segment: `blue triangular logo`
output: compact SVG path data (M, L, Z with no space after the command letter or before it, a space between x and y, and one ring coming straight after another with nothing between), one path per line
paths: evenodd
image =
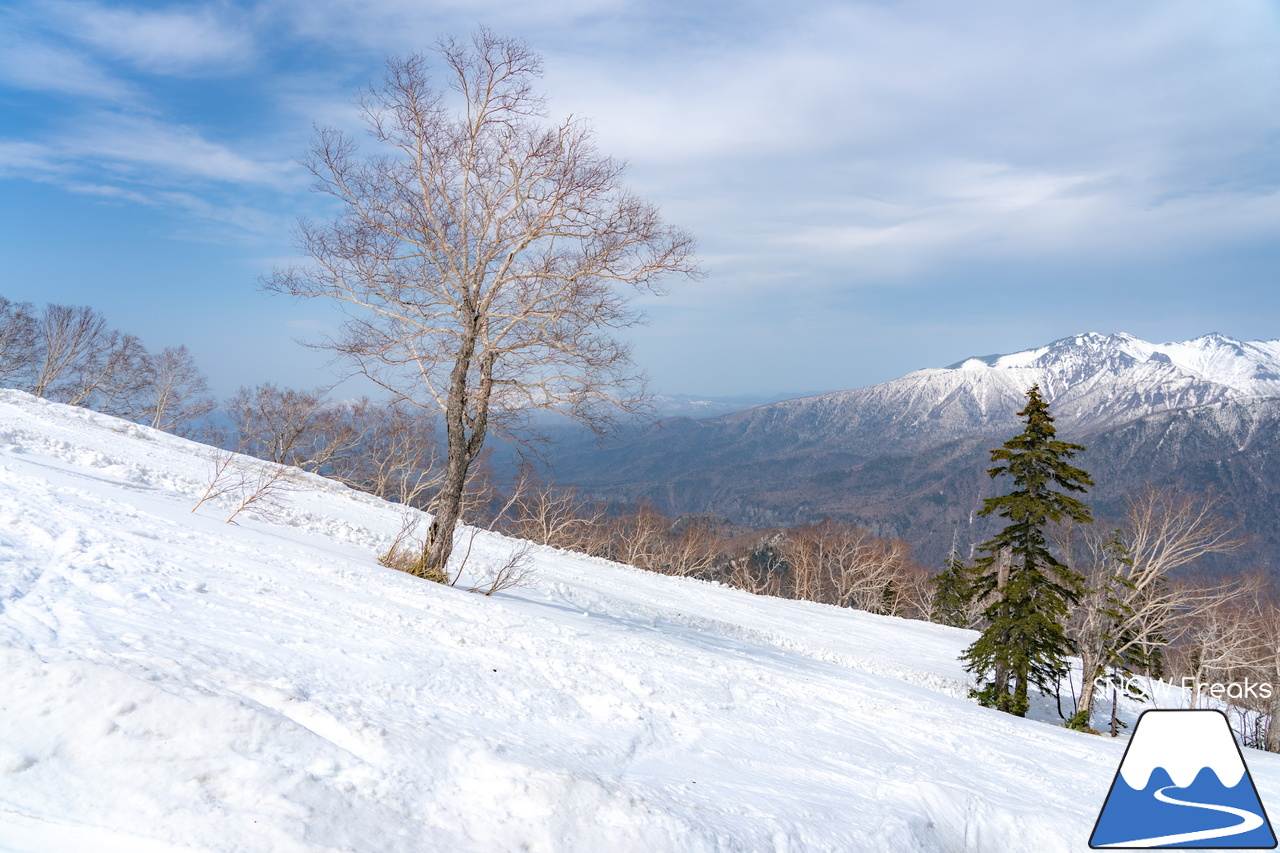
M1204 848L1227 849L1274 849L1278 844L1225 714L1215 710L1148 710L1141 715L1096 823L1089 845L1093 849Z

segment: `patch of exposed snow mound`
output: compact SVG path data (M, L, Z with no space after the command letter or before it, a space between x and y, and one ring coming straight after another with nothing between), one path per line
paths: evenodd
M1122 743L1062 730L1048 705L1037 708L1045 722L1016 719L972 705L956 655L973 637L968 632L806 603L763 598L706 583L666 577L548 549L536 549L533 585L486 598L382 569L374 559L400 528L402 509L304 474L270 521L243 514L229 526L225 504L190 510L209 481L210 450L184 440L15 392L0 392L0 851L518 851L718 851L1067 851L1082 850L1122 753ZM478 572L505 560L513 543L482 531L475 539L470 565ZM1280 794L1280 769L1271 756L1250 756L1264 799Z

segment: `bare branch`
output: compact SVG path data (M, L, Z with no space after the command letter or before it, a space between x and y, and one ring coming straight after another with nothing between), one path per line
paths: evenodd
M532 571L532 562L530 556L531 547L529 543L521 543L514 548L504 563L486 574L479 582L468 590L488 596L500 591L525 585Z

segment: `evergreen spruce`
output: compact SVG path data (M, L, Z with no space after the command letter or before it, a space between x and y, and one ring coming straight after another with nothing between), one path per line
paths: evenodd
M975 596L973 587L974 581L974 571L962 562L953 549L944 564L943 570L932 579L935 591L930 620L936 623L963 628L973 627L970 622L970 604Z
M1048 549L1046 528L1065 519L1082 524L1093 521L1088 506L1068 492L1081 493L1094 484L1086 472L1067 463L1085 447L1056 439L1053 419L1037 385L1027 391L1027 406L1018 414L1025 424L1023 432L991 452L992 462L1001 463L987 471L991 477L1012 476L1013 492L985 500L979 515L1006 518L1008 526L978 549L984 555L974 566L972 595L991 599L983 614L987 627L961 657L968 671L978 676L982 686L973 693L984 704L1022 717L1027 713L1029 687L1034 684L1041 692L1055 689L1072 648L1064 627L1070 606L1078 601L1084 592L1083 577L1058 560Z

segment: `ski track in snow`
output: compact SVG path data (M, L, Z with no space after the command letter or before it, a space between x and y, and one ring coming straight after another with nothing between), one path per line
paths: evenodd
M209 479L208 449L152 430L8 391L0 394L0 851L32 851L657 851L999 851L1082 851L1122 753L1123 743L1062 730L1048 704L1035 709L1042 721L1015 719L972 705L956 655L973 637L970 632L817 605L758 597L704 582L664 577L548 548L537 548L531 585L485 598L378 567L375 558L399 529L402 509L303 474L278 517L225 525L225 502L190 511ZM478 534L468 571L501 564L513 545L501 536ZM1280 779L1274 757L1249 753L1264 801Z

